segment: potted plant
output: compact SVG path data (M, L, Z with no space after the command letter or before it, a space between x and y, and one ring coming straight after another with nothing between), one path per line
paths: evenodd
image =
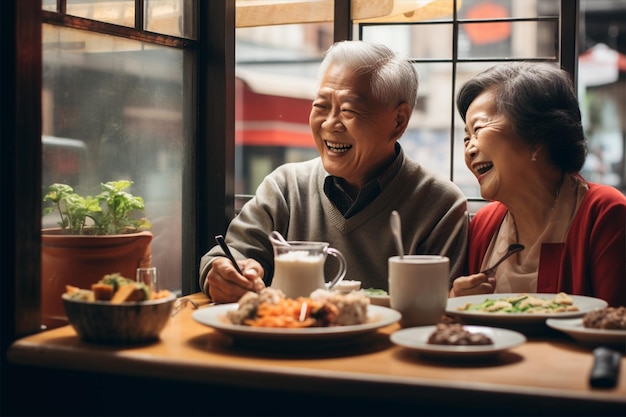
M59 227L42 229L41 239L42 316L43 324L49 328L68 324L61 297L66 290L66 284L86 289L107 274L118 273L126 277L134 279L137 267L152 266L150 247L152 239L151 224L145 216L144 199L126 191L134 182L126 180L102 182L100 194L83 196L74 192L73 188L66 184L53 184L48 187L48 192L44 197L44 216L56 212L60 216Z

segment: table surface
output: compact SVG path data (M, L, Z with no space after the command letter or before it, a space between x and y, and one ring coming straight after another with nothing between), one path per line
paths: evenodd
M193 382L227 384L235 387L285 390L333 395L340 385L342 395L389 401L419 402L425 400L444 403L452 397L461 401L467 399L485 405L504 404L509 401L527 402L560 411L602 406L601 410L626 411L626 358L622 355L620 375L616 387L605 389L591 388L587 379L593 363L592 348L579 344L565 335L555 334L528 337L527 342L487 360L434 360L392 343L388 336L401 328L398 324L390 325L358 339L354 343L333 348L308 349L275 347L271 349L240 345L230 337L194 320L192 308L189 304L168 321L159 341L147 345L123 347L96 345L82 342L71 326L64 326L19 339L8 349L7 358L11 363L60 369L81 370L114 374L175 379ZM203 308L212 308L202 294L188 295Z

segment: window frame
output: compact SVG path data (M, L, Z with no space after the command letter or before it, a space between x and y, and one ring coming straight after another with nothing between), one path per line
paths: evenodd
M196 101L188 104L197 115L195 141L188 153L187 170L184 174L183 207L184 230L183 241L183 293L197 291L197 271L200 257L213 243L213 236L223 232L234 215L234 112L226 110L234 108L234 64L235 0L211 1L198 0L198 16L197 41L188 40L69 16L65 14L41 10L41 0L2 1L0 17L3 35L2 54L11 65L3 65L1 81L3 112L0 179L5 197L0 208L2 247L0 297L3 307L1 338L3 358L7 348L16 338L40 331L41 300L40 289L40 227L41 203L38 191L24 192L41 189L41 126L42 22L105 33L180 48L197 48L197 82L192 93ZM560 0L560 63L577 81L578 33L579 0ZM350 17L350 0L335 0L334 41L351 39L353 27ZM57 0L62 12L66 1ZM141 9L143 0L134 0Z
M456 119L455 96L457 89L457 64L462 63L482 62L486 63L491 62L519 61L519 58L496 57L480 58L459 58L458 53L458 44L460 25L466 23L505 22L558 22L558 38L557 55L556 59L542 58L523 59L527 61L546 62L558 62L571 76L577 86L578 58L578 41L579 0L560 0L558 14L554 16L528 17L513 17L493 19L464 19L459 17L457 4L458 0L454 0L451 19L395 23L360 23L357 28L358 34L358 39L362 39L365 28L370 27L392 26L445 25L452 26L452 57L444 59L434 58L412 58L411 63L448 63L452 65L451 78L451 95L449 99L451 105L449 127L449 142L450 148L449 163L450 167L448 175L450 180L454 182L454 169L455 131ZM485 200L479 197L467 196L468 203L484 204Z

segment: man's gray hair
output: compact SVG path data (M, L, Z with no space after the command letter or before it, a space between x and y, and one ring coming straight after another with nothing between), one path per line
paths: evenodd
M384 45L362 41L342 41L333 44L327 51L319 69L319 79L321 79L332 64L341 64L362 74L371 74L371 84L372 94L375 99L391 108L403 103L409 104L412 111L416 103L418 88L418 73L414 66L408 59L401 56Z

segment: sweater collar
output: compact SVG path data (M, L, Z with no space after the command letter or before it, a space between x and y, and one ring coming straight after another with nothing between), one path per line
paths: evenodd
M402 148L397 141L395 147L396 157L392 162L381 174L364 185L358 192L356 199L352 199L344 189L345 179L330 175L326 176L324 184L324 192L329 199L343 215L345 219L354 215L366 207L377 198L385 187L390 183L400 170L404 159L404 153Z

